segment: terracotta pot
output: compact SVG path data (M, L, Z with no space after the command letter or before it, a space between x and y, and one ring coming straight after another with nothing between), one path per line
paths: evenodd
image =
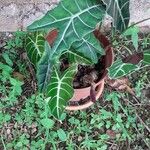
M104 47L106 55L104 57L104 72L100 80L96 83L95 83L94 87L96 92L96 99L99 99L100 95L101 96L104 89L104 80L107 76L107 69L112 63L114 59L114 56L112 47L111 47L109 42L107 38L102 34L99 31L95 30L94 33L95 37L99 40L103 47ZM85 87L87 88L75 89L74 90L74 94L71 100L69 101L81 101L79 100L84 99L90 96L90 91L91 87ZM89 101L82 105L74 106L68 106L67 105L66 110L80 110L85 109L91 106L93 103L90 99ZM47 35L46 40L52 45L57 36L58 33L57 30L53 30Z

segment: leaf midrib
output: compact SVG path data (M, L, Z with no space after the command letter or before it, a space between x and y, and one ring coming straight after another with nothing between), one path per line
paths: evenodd
M55 73L58 81L58 85L56 99L56 106L57 112L57 116L59 116L59 108L58 110L59 106L59 96L61 85L61 81L58 74L56 70L55 69Z
M81 11L75 15L70 15L72 16L61 19L58 19L57 21L57 19L53 22L51 22L45 25L39 27L42 28L46 28L52 24L57 23L63 21L69 20L70 18L71 21L75 18L79 16L87 11L89 11L89 10L97 7L100 5L95 5L93 6L92 6Z
M85 9L81 12L78 13L72 17L68 23L68 24L63 33L62 34L61 38L58 43L55 47L55 49L52 49L53 51L51 55L53 56L56 50L64 38L65 35L68 29L74 18L78 17L83 13L90 10L91 9L98 7L100 5L97 5L93 6L89 8ZM82 38L82 37L81 36L81 38Z

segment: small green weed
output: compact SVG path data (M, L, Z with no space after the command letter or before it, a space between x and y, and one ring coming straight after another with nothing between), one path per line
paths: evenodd
M24 45L24 39L26 35L26 32L18 31L14 32L12 35L13 37L7 41L6 46L4 48L7 50L14 50L20 48L22 48ZM15 51L14 52L15 54Z
M41 94L34 94L29 97L22 95L22 88L23 82L14 77L13 74L16 68L14 68L14 63L17 57L17 48L22 48L23 41L18 45L20 38L23 40L24 33L20 35L20 32L16 39L7 43L8 47L6 45L6 51L2 53L2 62L0 62L0 99L1 97L0 106L0 132L1 134L0 149L14 149L29 150L27 149L36 150L43 150L47 149L54 150L59 150L63 149L72 150L106 150L110 148L117 149L128 149L129 145L133 150L150 148L149 143L149 136L147 132L149 129L148 105L145 104L146 102L143 95L142 90L149 81L149 74L147 70L142 71L142 74L134 80L133 76L130 77L134 84L136 96L141 101L139 101L127 93L122 93L115 91L109 91L106 87L103 97L92 107L86 110L74 112L64 112L61 117L59 122L53 118L50 111L44 96ZM19 70L26 77L26 62L23 67L20 59L18 59L19 65L18 64ZM125 144L130 142L130 145Z

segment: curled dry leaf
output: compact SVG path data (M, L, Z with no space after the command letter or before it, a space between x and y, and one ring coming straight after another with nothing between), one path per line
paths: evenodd
M106 132L107 136L108 134L110 138L113 139L116 137L116 132L112 130L107 130Z
M123 60L124 63L127 63L136 64L134 65L138 64L142 59L143 61L144 56L143 53L138 53L128 56L125 58Z
M108 78L106 82L110 87L116 90L121 91L125 91L133 95L135 95L134 90L130 87L130 83L128 79L129 78L122 77L124 78L116 79L110 79Z
M90 97L92 102L96 102L96 94L94 85L95 85L93 77L89 75L85 75L83 78L85 84L86 83L91 85L90 90Z
M90 84L92 84L94 81L91 75L85 75L81 78L83 82L83 83Z

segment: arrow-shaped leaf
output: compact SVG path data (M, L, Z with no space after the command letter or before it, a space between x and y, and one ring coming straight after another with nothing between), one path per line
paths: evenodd
M41 32L32 32L34 33L29 33L27 36L25 44L25 48L27 52L27 54L31 62L35 65L36 65L42 56L42 55L44 51L44 45L45 41L44 34Z
M59 119L67 104L68 100L72 98L74 92L72 83L74 78L74 76L77 70L77 66L75 65L74 65L69 68L62 74L60 71L55 68L54 69L51 75L51 79L46 91L47 91L46 93L47 97L50 97L49 104L50 109L52 114L58 119Z
M126 29L129 23L130 14L129 13L129 4L130 0L103 0L104 4L106 4L106 8L107 12L113 19L113 25L116 31L117 30L118 30L122 32L123 31Z
M71 46L73 42L81 40L84 36L92 32L95 28L96 24L102 20L105 12L99 1L100 0L79 0L81 1L73 0L62 0L58 5L57 7L52 10L49 11L43 18L39 20L34 22L33 24L28 27L28 30L40 30L47 29L49 30L54 28L58 30L59 32L57 37L53 44L50 55L52 56L48 57L44 57L44 58L39 65L42 64L41 66L44 66L44 73L42 70L42 76L38 77L42 80L38 82L42 85L41 88L45 87L48 80L50 75L49 76L49 71L51 67L51 62L54 61L50 59L54 59L59 58L63 51L64 51L68 50ZM42 77L46 77L43 80Z
M80 40L82 38L86 35L92 32L95 28L97 23L101 21L102 21L104 12L103 8L100 3L99 0L79 0L81 1L75 0L62 0L58 5L57 7L52 10L49 11L43 18L39 20L34 22L33 24L28 27L28 30L33 30L50 29L54 28L58 29L59 33L56 40L55 41L52 48L52 54L57 56L61 54L64 51L70 48L71 44L76 41Z

